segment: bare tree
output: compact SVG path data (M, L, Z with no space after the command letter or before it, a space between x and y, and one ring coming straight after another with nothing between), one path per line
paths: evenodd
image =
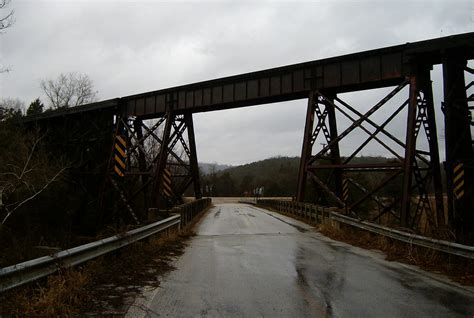
M40 84L41 87L48 99L50 106L55 109L63 107L73 107L89 103L96 101L97 91L95 91L93 82L88 75L71 72L64 74L60 74L56 79L42 80Z
M24 205L38 196L54 182L69 167L63 167L51 177L44 176L44 180L39 182L32 180L27 176L38 169L32 163L32 158L35 153L35 150L38 144L44 136L42 136L34 141L33 145L29 151L23 166L18 166L14 164L8 164L10 171L2 172L0 174L0 212L4 209L4 213L1 213L1 219L0 226L4 224L12 214ZM20 199L9 202L10 197L15 197L15 193L20 192L21 188L25 194ZM5 198L5 201L1 197Z
M0 30L6 29L6 28L10 27L13 23L14 22L13 17L14 10L11 10L7 15L2 18L0 18ZM0 0L0 9L3 9L7 7L7 6L10 2L10 0Z
M0 31L9 27L13 24L14 20L13 18L14 10L11 10L7 15L2 18L0 18ZM0 0L0 9L4 9L11 1L9 0Z
M1 98L0 101L0 122L6 120L22 116L25 105L21 100L12 98Z
M3 13L0 17L0 34L14 23L14 17L13 19L14 11L15 10L12 10L4 16L3 17ZM10 0L0 0L0 10L5 9L8 5L10 2ZM9 71L9 69L4 67L0 64L0 73L7 72Z

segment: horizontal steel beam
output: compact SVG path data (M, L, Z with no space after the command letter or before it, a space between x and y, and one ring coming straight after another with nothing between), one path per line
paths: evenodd
M355 170L394 170L401 169L402 167L401 163L360 163L360 164L357 163L353 164L327 164L315 165L307 167L308 170L329 169Z
M109 112L111 116L119 112L119 104L120 98L116 98L89 104L75 107L56 109L58 110L49 110L39 114L31 115L22 118L19 122L25 123L43 120L47 119L50 120L62 120L66 117L73 119L79 118L78 116L86 114L87 115L94 115L98 112Z
M457 48L465 50L466 58L474 58L474 32L411 43L302 63L222 78L129 96L107 101L30 117L38 119L66 115L72 115L76 112L91 111L101 108L117 109L121 114L146 118L158 117L169 110L179 113L209 111L306 98L310 90L331 90L338 93L389 86L401 83L412 71L412 63L421 63L432 65L441 63L442 55L447 48Z

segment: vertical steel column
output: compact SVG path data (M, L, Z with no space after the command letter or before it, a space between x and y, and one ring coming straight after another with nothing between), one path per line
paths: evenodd
M416 147L418 134L421 127L425 129L429 147L429 170L427 173L431 174L435 195L436 209L436 219L438 227L443 227L445 224L440 162L435 117L431 80L430 79L430 66L421 64L414 64L410 80L410 84L406 140L405 159L403 167L404 173L401 213L401 226L409 227L411 215L411 205L413 186L413 173L418 173L418 178L415 179L419 188L423 189L419 196L425 195L418 200L424 200L422 206L430 207L427 200L428 185L420 179L420 171L414 169L420 169L415 162L417 151Z
M303 143L299 169L297 189L296 199L299 203L304 201L307 176L306 168L309 160L311 156L312 148L312 144L311 140L313 131L314 120L315 100L314 102L315 95L313 91L309 94L305 126Z
M339 144L337 140L338 134L337 129L336 112L335 114L334 100L337 94L326 94L326 96L331 103L326 103L326 108L328 112L329 125L330 135L330 143L332 144L330 147L331 156L331 160L332 164L336 165L340 165L341 163ZM335 183L335 193L340 199L344 201L343 196L343 186L342 169L337 167L334 171Z
M143 172L147 171L146 155L143 150L145 145L144 144L142 125L143 123L141 119L137 118L134 121L134 130L138 139L139 147L137 147L138 151L138 162L140 171ZM142 174L141 177L142 187L144 187L143 193L144 205L144 213L147 214L149 205L149 192L146 186L150 177L146 174ZM146 220L148 216L144 214L144 220Z
M402 226L407 227L409 226L409 221L411 204L412 190L412 181L413 163L415 155L416 145L415 127L416 123L417 105L417 100L418 96L417 92L418 78L413 74L410 79L409 98L408 113L407 120L406 141L405 145L406 145L403 168L404 173L402 195L400 222Z
M192 113L185 113L184 116L185 123L187 127L188 133L188 138L190 154L190 159L189 157L190 162L191 174L193 180L193 184L194 188L195 198L198 199L202 198L201 186L200 181L198 166L197 152L196 149L195 136L193 122Z
M448 50L444 56L443 65L444 89L444 102L443 107L445 119L446 166L445 164L447 183L448 207L449 222L455 230L458 242L470 243L474 242L474 216L473 181L472 168L465 171L464 180L464 195L460 198L454 198L453 193L454 188L453 184L454 180L453 173L456 164L470 161L472 165L473 156L472 139L470 128L469 110L465 85L464 70L467 64L467 60L462 51L452 50Z
M155 207L159 209L160 196L160 192L162 184L163 170L165 169L168 155L168 146L170 138L170 134L172 125L172 120L173 122L175 116L171 112L167 112L165 116L166 116L166 122L161 145L159 157L155 171L154 182L155 182L154 187L153 195L155 196Z
M437 133L434 104L433 99L432 85L430 77L430 67L426 66L422 66L418 71L417 77L418 76L420 83L420 88L424 96L426 104L426 111L428 127L428 133L427 131L429 145L431 174L433 178L433 184L435 196L436 211L437 227L444 227L446 224L444 213L444 205L442 184L441 175L441 171Z

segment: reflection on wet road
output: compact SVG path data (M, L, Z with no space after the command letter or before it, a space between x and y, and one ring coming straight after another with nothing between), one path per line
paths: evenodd
M308 225L272 212L242 204L220 204L211 210L197 229L197 236L192 239L185 253L176 262L177 269L163 278L160 288L148 293L143 305L149 308L155 315L173 317L193 317L198 316L231 317L474 317L474 290L444 282L412 267L393 262L386 262L380 254L333 241L321 235Z

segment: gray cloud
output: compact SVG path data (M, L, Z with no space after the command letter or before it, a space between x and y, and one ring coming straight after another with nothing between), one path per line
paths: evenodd
M0 37L1 62L13 69L10 73L0 75L0 92L2 96L17 97L28 102L41 95L39 79L53 77L62 72L77 71L88 74L94 81L101 100L203 80L359 51L453 34L473 31L473 1L331 1L278 2L272 1L247 2L227 1L199 2L119 1L37 1L13 1L11 6L16 12L16 24ZM195 115L199 160L226 163L242 163L277 155L300 155L306 100L292 102ZM377 91L343 96L362 107L377 98ZM435 77L435 95L439 104L441 97ZM367 152L383 153L374 147ZM397 133L404 134L398 127L392 127ZM347 147L358 139L356 135Z

